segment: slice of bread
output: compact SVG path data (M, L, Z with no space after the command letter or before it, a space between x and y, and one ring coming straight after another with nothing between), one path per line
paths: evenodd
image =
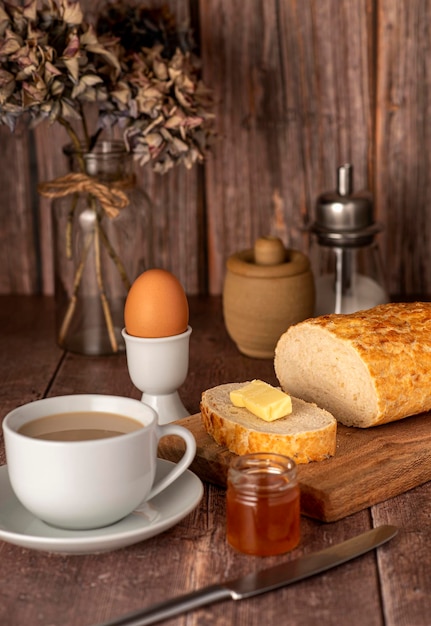
M230 391L237 389L248 382L224 384L210 389L202 393L200 409L204 427L219 445L226 446L231 452L240 455L257 452L270 452L283 454L290 457L298 464L321 460L334 456L336 449L336 436L337 422L331 414L314 404L292 397L292 414L268 423L244 408L235 407L230 400Z

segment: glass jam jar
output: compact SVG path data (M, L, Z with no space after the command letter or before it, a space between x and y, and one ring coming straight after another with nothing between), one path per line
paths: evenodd
M278 555L293 549L298 545L300 538L300 491L296 476L296 466L293 460L283 455L272 453L256 453L234 458L228 471L226 503L227 511L227 540L232 547L243 553L260 556Z

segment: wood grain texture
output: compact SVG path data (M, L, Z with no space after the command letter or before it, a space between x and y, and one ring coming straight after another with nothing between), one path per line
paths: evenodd
M431 443L431 430L430 415L426 414L379 427L364 429L349 428L339 425L337 435L337 447L335 456L327 460L296 466L301 490L301 510L303 514L328 522L335 521L393 497L431 480L431 459L428 454ZM226 487L229 464L234 456L227 448L218 445L204 429L199 414L184 419L180 423L194 434L197 444L197 453L192 465L193 471L203 480ZM177 462L184 452L184 443L176 437L165 437L160 444L160 457Z
M397 524L400 528L399 535L377 551L301 583L245 601L221 603L165 622L166 626L260 626L267 623L291 626L332 626L348 622L350 626L429 626L430 605L431 503L431 482L336 522L326 523L302 516L300 545L286 556L261 558L242 555L230 548L225 539L225 490L206 483L204 497L196 510L171 529L152 539L111 553L94 555L62 555L26 550L0 540L0 558L4 574L1 586L0 623L9 626L90 626L176 595L293 559L303 554L322 549L382 523ZM0 300L0 416L21 402L47 395L89 391L130 396L135 393L127 374L123 357L79 357L64 353L56 348L53 326L53 302L50 298L2 296ZM188 407L196 412L201 391L209 385L256 376L271 381L272 361L251 359L239 354L223 327L220 298L192 297L190 303L193 333L189 376L181 390L182 398ZM0 464L5 462L3 442L0 438Z
M427 1L379 0L377 19L378 59L376 87L377 91L376 122L376 196L380 218L386 226L386 256L389 284L393 289L396 285L402 293L418 293L430 283L431 273L427 259L431 234L431 221L428 207L431 188L429 149L425 148L431 140L431 130L429 122L431 111L431 73L430 68L431 46L430 32L431 14L431 3Z
M8 128L0 126L0 154L2 158L2 164L0 170L0 293L18 293L29 294L37 292L39 288L39 269L37 233L33 219L33 201L31 193L31 188L34 183L31 176L30 148L28 132L25 126L19 123L13 137Z
M385 226L381 241L390 292L402 298L414 293L431 293L431 279L428 254L431 227L430 190L430 36L431 0L246 0L169 0L168 4L181 23L191 20L202 53L204 81L214 89L218 137L208 163L189 172L179 169L161 177L144 168L138 178L153 200L153 224L150 234L155 248L154 265L176 272L189 294L222 292L226 258L238 250L251 247L257 237L268 233L280 236L286 245L309 252L309 240L302 227L313 217L316 198L321 192L335 188L335 169L346 160L355 164L355 189L369 187L375 194L376 217ZM0 293L53 293L49 208L46 200L37 198L36 182L57 174L61 168L62 129L36 129L33 137L25 128L12 137L7 128L0 129L2 165L0 170L1 236ZM84 0L83 5L93 10L92 0ZM167 4L165 0L152 0L151 5Z
M67 133L61 125L51 125L42 122L34 131L34 139L37 167L37 179L39 183L52 180L67 173L68 169L66 158L63 154L62 147L70 143ZM41 258L42 278L42 289L44 293L54 293L54 280L51 205L50 199L38 195L38 208L39 242Z
M386 582L382 590L388 624L424 624L423 611L430 615L431 609L431 604L429 570L426 561L431 550L431 536L427 530L431 516L431 482L428 483L410 491L403 495L383 503L372 509L373 524L385 524L390 518L391 524L395 524L402 530L392 546L392 556L386 550L379 553L378 557L379 567Z
M304 226L313 216L316 197L322 191L335 188L336 168L345 161L355 163L357 188L368 185L368 159L372 143L372 128L370 84L370 43L372 39L366 1L349 0L316 2L286 1L247 2L223 0L201 1L201 34L205 77L214 85L219 138L206 168L210 281L210 292L220 294L224 275L224 263L227 256L238 250L251 247L257 237L267 234L279 235L287 246L307 249L307 240L303 231Z

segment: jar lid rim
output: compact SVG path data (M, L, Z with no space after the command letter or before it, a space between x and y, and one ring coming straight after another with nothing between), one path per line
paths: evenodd
M115 155L124 154L128 154L125 144L119 140L104 140L97 143L90 152L84 142L81 142L81 150L78 150L77 146L72 143L66 144L63 148L63 152L68 156L72 156L75 154L81 154L86 158Z

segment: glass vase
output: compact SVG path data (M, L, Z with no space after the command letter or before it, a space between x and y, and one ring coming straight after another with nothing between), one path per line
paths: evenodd
M85 355L100 355L115 354L125 349L121 333L124 323L124 304L130 286L136 277L151 265L152 258L150 221L151 217L150 202L147 195L137 184L133 171L133 159L120 141L103 141L90 152L80 151L70 145L62 149L68 158L70 174L63 179L65 194L52 200L52 211L57 338L61 348Z

